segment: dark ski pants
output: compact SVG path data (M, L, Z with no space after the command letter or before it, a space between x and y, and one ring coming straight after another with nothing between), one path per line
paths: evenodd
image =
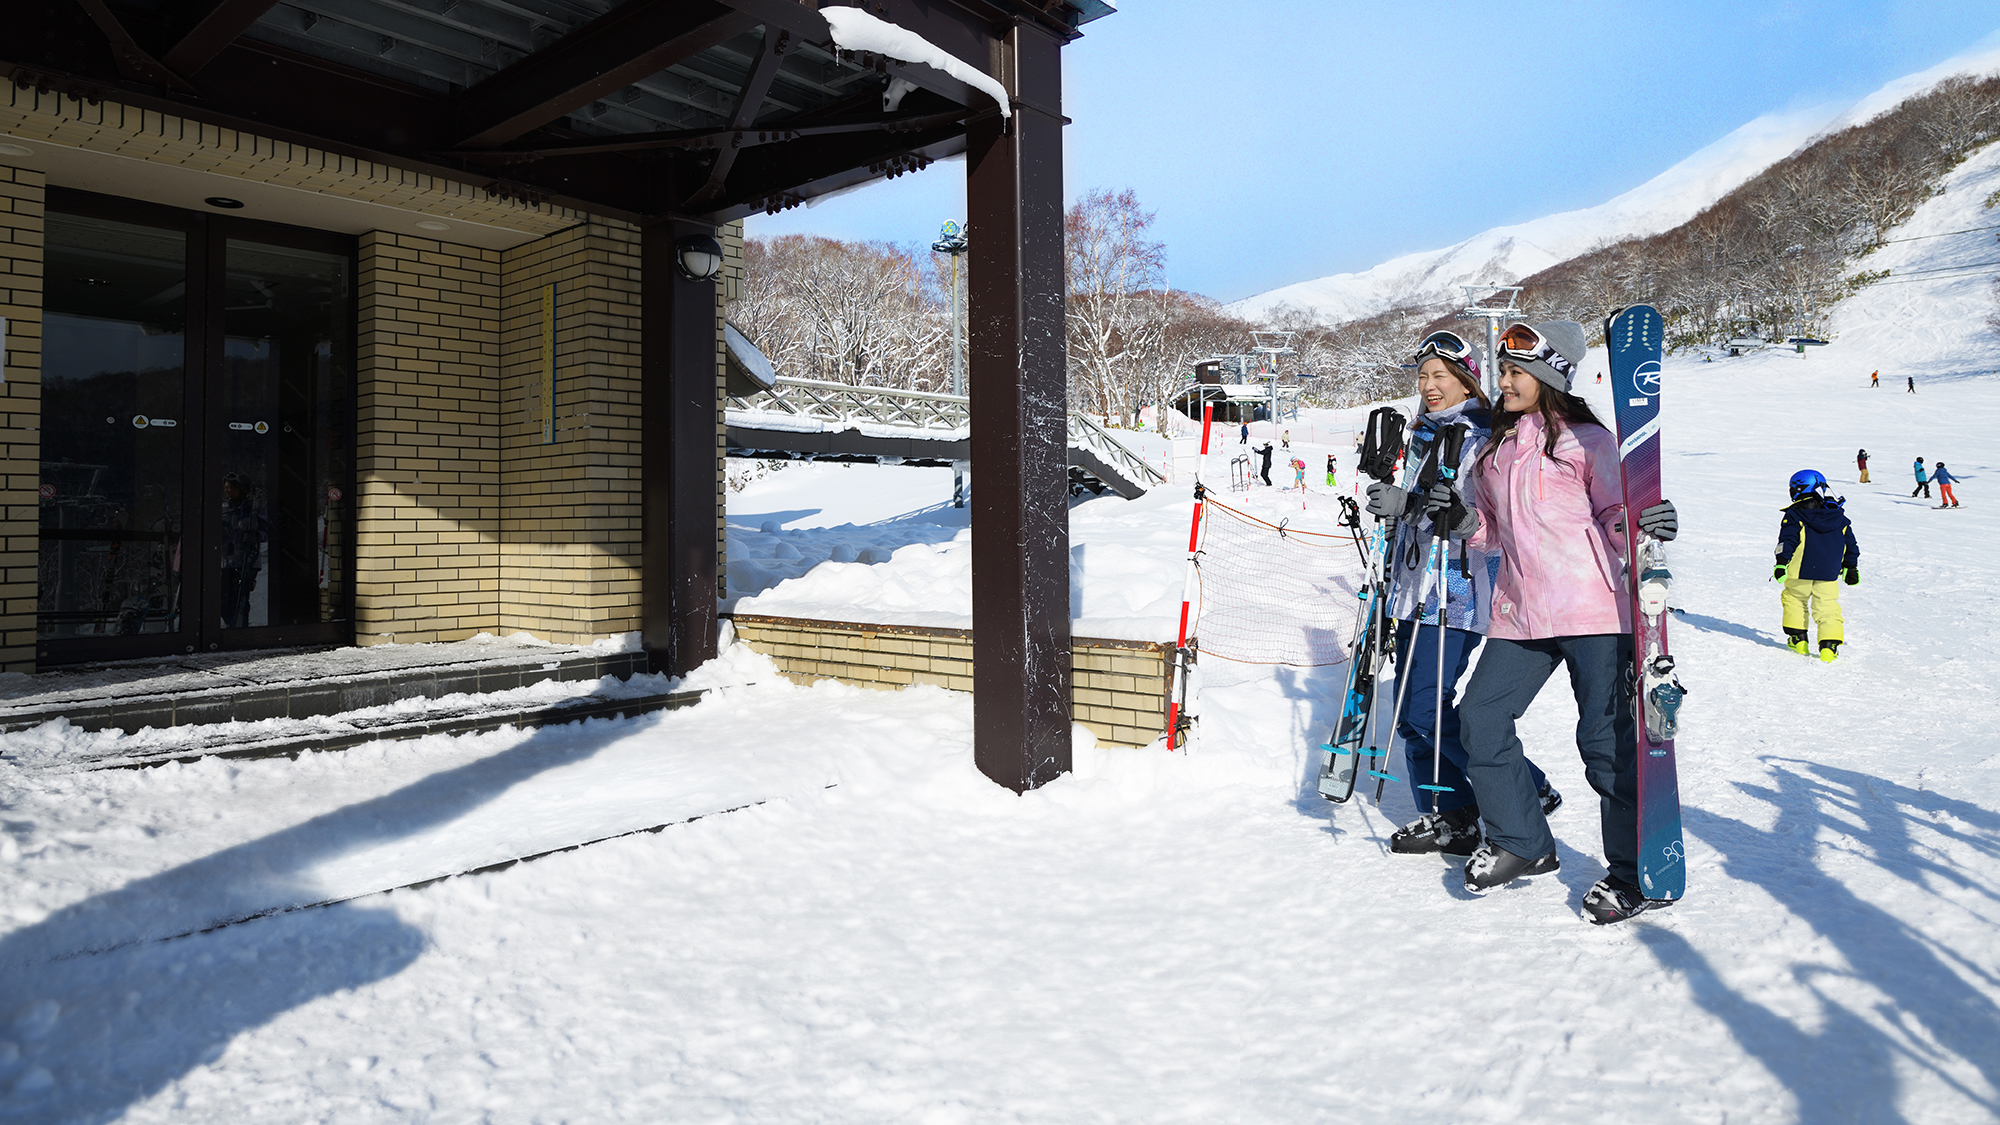
M1590 785L1599 794L1603 849L1611 875L1637 884L1636 728L1633 707L1626 691L1633 654L1631 634L1600 634L1522 641L1490 638L1459 705L1460 732L1467 758L1466 773L1479 804L1490 842L1520 857L1537 858L1554 850L1555 842L1539 803L1533 773L1515 725L1559 665L1567 665L1579 713L1575 739Z
M1407 674L1410 682L1396 726L1404 742L1412 796L1419 812L1444 812L1476 804L1472 788L1464 773L1467 756L1461 741L1459 710L1454 704L1456 687L1482 637L1478 634L1446 627L1443 662L1447 679L1442 720L1435 727L1442 750L1442 761L1436 764L1437 784L1451 787L1451 791L1438 793L1433 807L1432 792L1419 787L1432 783L1435 756L1432 741L1437 700L1438 668L1438 630L1436 625L1415 626L1411 621L1398 622L1395 651L1408 657L1407 665L1399 664L1399 676ZM1547 782L1543 772L1531 762L1527 763L1537 791Z

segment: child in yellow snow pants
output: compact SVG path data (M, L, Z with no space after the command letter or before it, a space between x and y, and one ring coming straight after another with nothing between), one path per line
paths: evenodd
M1839 602L1839 584L1858 585L1858 547L1842 499L1831 495L1823 474L1810 469L1795 473L1788 485L1792 501L1784 510L1772 576L1783 583L1781 602L1787 647L1801 654L1810 653L1806 623L1809 612L1816 624L1820 660L1830 663L1836 659L1844 638L1843 617Z

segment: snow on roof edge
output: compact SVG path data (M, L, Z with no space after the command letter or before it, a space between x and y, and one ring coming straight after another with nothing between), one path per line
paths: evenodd
M836 45L847 50L872 52L909 63L928 65L989 95L996 101L1003 116L1011 116L1011 103L1004 86L989 75L963 62L916 33L857 8L829 7L819 13L826 19Z

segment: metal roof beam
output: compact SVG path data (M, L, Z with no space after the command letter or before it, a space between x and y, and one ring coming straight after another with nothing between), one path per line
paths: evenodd
M788 30L767 26L759 54L753 67L745 80L729 122L730 130L745 130L754 123L778 70L784 47L792 35ZM692 209L720 196L740 148L737 143L719 147L705 183L689 197L682 210Z
M181 75L191 77L207 65L219 53L276 4L277 0L217 0L201 18L169 49L161 60L167 68Z
M78 5L104 35L109 44L114 62L121 75L128 79L186 92L194 92L184 79L140 47L131 34L102 0L77 0Z
M460 147L486 147L506 142L754 27L757 21L713 0L673 3L662 0L632 0L468 89L459 99L469 126Z

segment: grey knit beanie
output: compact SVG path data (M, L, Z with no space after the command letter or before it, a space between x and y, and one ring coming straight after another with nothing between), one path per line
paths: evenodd
M1583 326L1576 322L1567 320L1554 320L1537 323L1532 326L1554 349L1563 362L1557 365L1540 359L1525 359L1502 350L1501 361L1517 365L1546 385L1567 393L1571 392L1575 373L1579 370L1588 350Z

